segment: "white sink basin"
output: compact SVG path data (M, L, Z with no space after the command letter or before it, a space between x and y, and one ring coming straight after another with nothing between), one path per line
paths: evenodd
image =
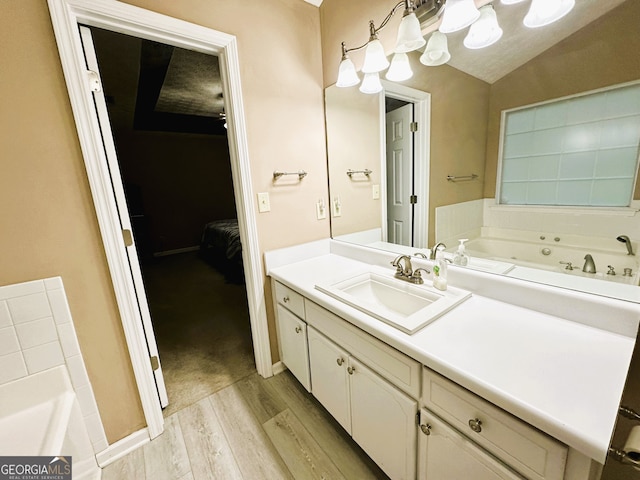
M470 292L450 287L445 291L440 291L426 284L418 285L393 278L391 273L387 276L371 272L367 272L345 280L329 285L318 285L314 287L338 300L397 328L405 333L412 334L456 306L467 298L471 296Z

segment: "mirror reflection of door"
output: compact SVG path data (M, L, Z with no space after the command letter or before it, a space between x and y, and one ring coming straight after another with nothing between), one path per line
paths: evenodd
M387 238L391 243L409 246L414 246L413 232L414 228L413 221L414 216L412 198L414 198L413 182L414 162L413 136L411 130L411 125L413 121L413 104L386 97L386 169L387 207Z

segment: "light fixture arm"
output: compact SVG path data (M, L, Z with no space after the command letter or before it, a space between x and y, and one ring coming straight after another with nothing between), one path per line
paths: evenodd
M370 20L369 26L370 30L370 37L365 43L357 47L347 49L345 42L341 42L342 50L342 59L344 60L349 52L361 50L367 46L371 41L376 39L378 34L387 24L400 7L404 6L404 15L408 15L415 10L415 6L413 0L401 0L395 5L387 16L383 20L378 28L376 28L373 20Z

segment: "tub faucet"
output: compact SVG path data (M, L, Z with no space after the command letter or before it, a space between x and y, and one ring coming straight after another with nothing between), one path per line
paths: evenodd
M446 246L443 242L440 242L435 245L432 248L430 252L430 257L428 257L432 260L435 260L437 251L439 247L443 247L441 248L445 250Z
M623 243L625 243L627 249L628 255L636 255L633 251L633 247L630 240L628 236L624 235L617 236L617 240Z
M586 273L596 273L596 269L595 264L591 255L589 254L588 254L584 256L585 262L582 271Z

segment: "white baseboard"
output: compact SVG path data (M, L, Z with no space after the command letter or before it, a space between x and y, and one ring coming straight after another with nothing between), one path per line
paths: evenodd
M161 257L166 256L183 253L191 252L199 250L201 248L198 246L191 246L193 247L188 247L176 249L157 252L154 252L153 255L155 257Z
M288 368L280 361L276 362L278 363L273 364L272 369L274 375L276 375L285 371Z
M103 468L149 442L150 438L147 428L144 428L108 446L109 447L96 455L96 459L99 466Z

